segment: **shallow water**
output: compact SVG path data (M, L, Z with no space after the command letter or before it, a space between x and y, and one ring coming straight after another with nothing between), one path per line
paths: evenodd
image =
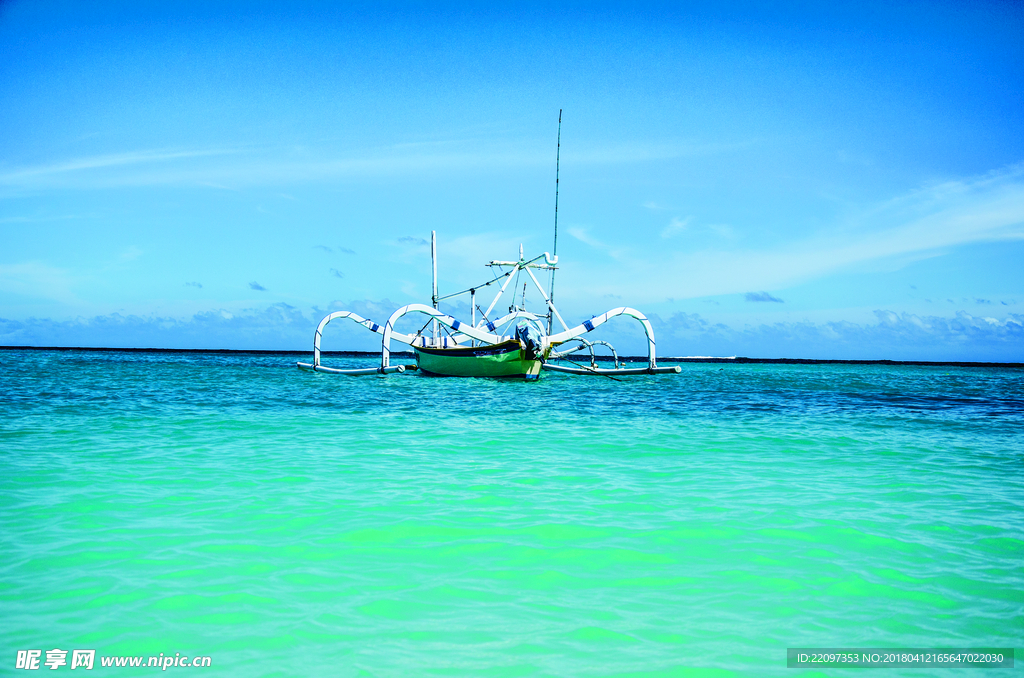
M786 675L786 647L1014 647L1024 630L1024 370L933 366L684 364L682 374L608 379L546 373L538 383L401 376L352 378L299 372L290 357L254 354L0 351L0 667L13 668L17 649L96 649L98 672L100 655L210 655L205 675L692 675ZM885 675L963 675L958 671L903 669ZM335 365L372 365L369 359L324 358ZM834 668L816 675L852 675Z

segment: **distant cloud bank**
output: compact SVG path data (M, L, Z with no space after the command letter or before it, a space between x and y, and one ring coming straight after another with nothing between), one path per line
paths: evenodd
M926 316L877 310L875 323L828 322L822 323L792 322L735 327L710 322L697 313L676 313L666 320L652 315L660 356L710 355L767 358L864 359L1000 362L1024 362L1024 314L1010 314L1002 319L974 316L961 310L952 317ZM283 302L234 314L223 311L203 312L186 319L114 315L68 320L30 319L21 321L0 318L0 345L181 348L213 348L295 350L309 349L317 322L328 312L343 308L382 322L399 306L385 299L381 301L332 302L327 309L314 308L304 311ZM324 333L324 350L379 350L380 338L349 322L337 321ZM627 323L609 328L614 336L609 337L621 354L643 354L642 337Z
M652 318L658 338L659 352L665 355L705 355L783 358L958 361L971 362L1024 362L1024 314L1010 314L1002 319L974 316L961 310L952 317L925 316L878 309L875 324L861 324L843 321L822 323L788 322L736 328L711 323L697 314L678 313L665 320Z

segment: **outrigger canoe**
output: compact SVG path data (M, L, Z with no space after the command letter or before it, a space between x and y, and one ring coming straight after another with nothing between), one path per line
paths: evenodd
M491 279L459 292L440 296L437 289L436 233L431 231L432 305L410 304L397 309L383 325L348 311L336 311L323 318L314 333L313 363L297 362L299 369L336 374L359 375L419 372L435 375L467 377L515 377L536 380L542 369L571 374L596 375L655 374L680 373L680 366L660 367L656 364L654 331L648 319L638 310L628 307L615 308L570 328L554 305L554 278L557 264L558 178L561 120L560 110L556 159L554 253L526 259L520 244L518 261L490 261ZM346 318L382 336L380 367L346 369L321 366L320 340L326 325L332 320ZM606 341L584 339L583 335L616 316L631 317L640 323L647 338L647 366L621 368L616 352ZM439 302L468 294L472 320L467 323L439 310ZM426 325L413 335L396 331L395 323L408 313L425 314L432 328L428 337L423 334ZM412 347L417 357L417 365L390 365L392 339ZM478 323L476 297L477 291L500 283L500 289ZM594 347L597 343L609 346L615 359L615 369L596 368ZM526 293L529 282L534 284L544 309L543 314L526 311ZM583 350L591 351L590 367L569 361L572 367L550 363ZM496 319L491 316L510 284L513 298L507 315ZM534 272L549 274L549 291L545 290ZM521 277L523 282L520 301L516 303ZM555 320L561 325L562 331L554 332ZM514 328L514 334L504 334Z
M359 375L419 372L434 375L465 377L507 377L535 380L543 370L586 375L611 375L680 373L679 366L663 367L656 365L654 331L648 319L638 310L627 307L615 308L569 328L532 270L554 270L558 258L547 253L533 258L524 258L520 247L520 258L514 261L491 261L487 265L504 271L477 286L443 297L436 294L436 268L433 283L432 306L410 304L397 309L382 325L349 311L336 311L323 318L315 331L312 363L298 362L298 368L336 374ZM616 316L627 316L639 322L647 338L647 364L642 367L620 367L616 356L616 369L598 369L592 359L590 367L576 363L566 366L552 363L578 351L588 349L592 358L594 345L608 342L587 340L582 337ZM324 329L330 321L344 318L382 336L380 367L350 369L331 368L320 365L320 342ZM493 321L487 320L501 297L521 274L534 285L548 312L542 315L527 311L524 305L511 305L507 315ZM439 301L468 293L473 316L470 322L461 321L436 308ZM434 327L429 337L421 332L406 334L395 330L396 321L411 313L427 315ZM416 353L416 365L391 365L391 340L409 345ZM500 288L478 323L476 317L476 291L494 284L500 284ZM555 320L562 326L562 331L554 333L545 330ZM432 260L436 267L436 234L432 232Z

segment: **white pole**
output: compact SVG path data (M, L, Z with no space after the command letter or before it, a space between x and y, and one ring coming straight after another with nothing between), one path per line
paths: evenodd
M432 270L432 304L434 309L438 309L437 273L436 248L436 231L431 230L431 248ZM432 322L432 338L436 344L438 336L438 324L436 318Z
M476 314L475 293L475 289L471 289L471 311L472 315L471 319L471 323L474 328L476 327ZM475 346L475 339L471 339L471 346Z
M484 321L486 320L496 304L503 294L506 288L513 279L513 274L519 269L519 264L518 261L506 275L506 279L495 297L486 311L483 312Z

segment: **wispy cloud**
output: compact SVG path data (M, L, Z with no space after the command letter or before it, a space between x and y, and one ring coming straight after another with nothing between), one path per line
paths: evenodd
M324 251L328 253L332 253L336 250L330 246L319 244L313 246L313 249L319 249ZM341 246L337 246L337 251L343 254L354 255L355 251L347 247ZM399 239L399 242L401 242L405 239ZM423 240L421 239L415 239L418 240Z
M331 268L330 270L333 276L341 279L345 278L345 277L344 273L339 270L335 268Z
M570 236L592 247L603 249L608 249L607 245L590 235L590 234L587 228L580 226L573 226L566 229Z
M249 283L249 288L255 291L266 291L266 288L257 282L254 281Z
M439 266L443 266L445 276L453 280L461 281L466 287L480 283L482 278L490 278L491 272L483 266L491 260L515 260L518 256L518 247L524 241L521 237L491 232L478 232L470 235L461 236L451 239L440 239L438 245ZM527 241L526 251L536 254L536 250L532 249Z
M69 270L53 266L41 261L34 260L13 264L0 264L0 292L8 293L34 299L46 299L69 304L77 304L78 300L73 291L79 279Z
M120 259L123 261L131 261L136 259L143 255L144 251L136 246L132 245L121 252Z
M776 297L766 292L747 292L744 296L746 302L765 302L784 303L782 299Z
M733 239L737 237L734 228L726 224L708 224L707 229L719 237L729 239Z
M192 281L194 282L188 282L184 283L184 286L189 287L193 287L201 289L203 286L201 283Z
M430 244L426 239L409 236L404 236L397 239L397 242L401 244L406 244L418 246L425 246Z
M666 139L655 142L639 143L626 142L586 148L574 154L574 162L591 163L628 163L676 158L697 157L704 157L732 153L753 147L761 143L755 139L748 139L731 142L718 142L702 143L678 139Z
M292 184L296 182L325 181L348 177L387 176L530 166L547 166L551 160L548 140L525 142L519 138L491 140L452 140L423 143L401 143L344 153L282 147L242 148L148 149L58 160L20 167L0 168L0 187L27 190L190 184L232 190L245 186ZM675 140L647 143L627 143L588 147L575 154L574 162L580 165L632 163L671 158L728 153L745 148L756 142L704 144ZM293 199L288 193L276 192L276 196Z
M670 222L661 232L661 238L670 238L687 229L687 228L693 219L692 215L682 219L677 217L673 217Z
M974 242L1024 239L1024 164L972 178L929 186L869 208L811 237L758 249L730 249L724 239L718 246L696 251L656 252L642 260L626 261L606 278L608 285L615 285L638 304L647 299L700 297L739 293L754 289L779 289L837 272L886 261L895 269L917 260L940 255L950 248Z
M0 218L0 224L9 223L17 224L22 223L44 223L71 220L89 219L91 215L75 214L67 214L65 215L56 215L48 216L44 215L26 216L13 216Z
M46 178L93 170L99 170L144 164L164 163L179 160L215 156L221 156L237 152L230 149L192 149L190 150L145 150L76 158L47 164L31 166L0 173L0 184L17 185L37 182Z
M604 252L613 259L626 262L630 251L629 247L612 245L592 235L589 228L581 226L573 226L566 229L570 236L594 248Z

